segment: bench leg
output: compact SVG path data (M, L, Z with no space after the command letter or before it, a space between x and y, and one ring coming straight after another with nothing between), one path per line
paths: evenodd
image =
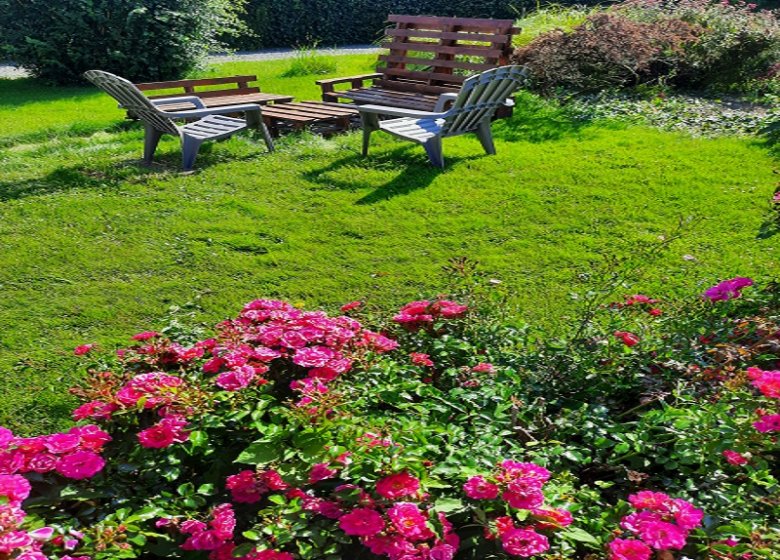
M360 113L363 132L362 151L362 155L364 156L368 155L370 137L372 132L379 129L379 121L378 114L362 112Z

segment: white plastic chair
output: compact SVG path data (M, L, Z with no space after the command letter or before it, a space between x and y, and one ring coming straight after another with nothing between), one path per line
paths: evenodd
M260 130L269 151L275 150L270 134L262 121L260 104L244 104L212 108L206 108L198 96L184 96L150 100L128 80L107 72L96 70L91 70L84 73L85 78L117 100L120 106L145 124L144 162L150 165L159 142L160 137L164 134L171 134L179 137L182 144L182 167L186 172L193 168L200 146L204 141L224 138L249 127L255 127ZM195 110L179 111L172 113L162 111L158 106L186 102L195 105ZM174 123L173 118L190 120L199 119L180 126ZM232 118L226 114L244 112L246 119Z
M483 72L465 80L459 93L446 93L441 95L433 112L418 111L378 105L359 105L363 128L363 156L367 155L371 134L376 130L382 130L401 138L423 145L433 166L444 167L442 148L442 138L475 132L487 154L494 155L495 151L491 130L491 120L499 106L512 106L510 95L522 85L526 75L524 69L518 66L504 66ZM379 115L401 117L380 121ZM453 103L448 110L444 110L448 103Z

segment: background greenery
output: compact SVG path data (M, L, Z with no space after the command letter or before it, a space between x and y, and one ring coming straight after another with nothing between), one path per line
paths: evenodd
M156 168L139 167L143 133L139 125L125 121L113 100L92 88L47 88L32 80L0 80L0 120L5 124L0 139L0 387L0 424L25 432L38 432L66 422L72 402L64 389L73 383L71 348L87 341L112 349L135 332L168 324L170 306L186 307L174 314L183 323L216 323L256 296L276 296L317 308L362 298L385 310L423 293L430 295L447 288L442 269L452 257L467 256L510 291L520 318L554 328L571 322L570 292L587 290L595 264L612 254L630 254L689 219L685 234L662 257L646 263L643 276L633 288L661 297L704 288L720 278L743 274L765 279L778 271L777 238L766 226L777 163L759 140L744 138L698 138L641 127L574 119L555 105L524 94L512 119L494 125L499 155L485 158L475 138L461 137L446 141L447 170L440 172L429 166L422 149L376 134L369 158L361 158L357 133L330 139L306 135L283 138L276 153L268 155L261 144L241 137L203 147L196 175L179 175L179 145L172 137L162 141ZM213 74L259 73L263 89L315 100L318 92L311 76L284 78L291 61L225 64L211 70ZM371 56L337 57L334 76L366 72L376 60Z

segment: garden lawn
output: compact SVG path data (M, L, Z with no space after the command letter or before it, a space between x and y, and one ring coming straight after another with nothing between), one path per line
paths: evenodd
M111 99L93 88L48 88L27 80L0 80L0 287L0 424L21 432L44 432L66 422L72 402L66 390L75 381L73 347L90 341L109 348L124 344L131 334L171 322L170 306L184 306L179 322L212 324L234 314L250 298L270 296L330 309L357 298L387 310L421 294L434 295L449 284L443 268L453 256L479 261L481 270L510 293L522 319L554 327L567 321L575 306L568 295L589 289L589 276L608 255L629 255L673 231L681 219L691 218L682 235L661 257L646 264L643 276L626 289L663 297L702 289L722 278L743 274L766 280L778 271L777 237L759 236L776 178L771 172L777 163L757 141L731 138L700 139L638 127L571 122L562 111L523 95L513 119L494 125L499 155L485 158L476 139L466 136L445 141L446 171L430 168L421 148L376 133L369 158L359 156L360 136L354 133L326 140L306 134L279 140L277 153L267 154L261 141L238 138L203 146L194 175L179 174L179 143L170 137L162 142L156 168L139 167L143 135L139 125L128 123ZM316 76L282 78L291 61L223 64L211 74L258 73L265 91L294 94L299 99L317 99ZM339 57L336 76L369 71L373 56Z

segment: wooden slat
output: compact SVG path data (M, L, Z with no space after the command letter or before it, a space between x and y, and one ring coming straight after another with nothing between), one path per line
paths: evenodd
M417 57L386 55L379 55L379 60L389 62L404 64L410 64L467 70L479 72L494 68L496 64L486 63L480 63L458 60L441 60Z
M259 88L239 88L223 90L218 90L200 91L188 93L160 94L161 95L147 96L151 99L170 98L195 95L203 99L214 97L220 97L242 95L248 95L260 93Z
M396 50L426 52L430 52L455 55L474 56L479 56L487 58L497 58L505 54L502 50L489 47L482 47L477 45L471 46L443 46L433 43L395 42L386 42L380 45L382 48L386 48L392 51Z
M399 91L412 92L430 95L438 95L442 93L457 93L460 87L452 86L438 86L421 83L404 82L399 80L378 80L373 83L381 89L387 89L393 91Z
M254 103L262 105L266 105L270 103L282 103L292 101L293 97L273 94L259 93L248 95L238 95L208 98L203 100L204 104L208 108L242 104L249 103ZM185 110L190 110L195 108L193 104L186 102L159 106L158 108L167 112L173 112Z
M416 16L392 14L388 16L387 21L395 23L413 24L419 26L431 26L435 29L441 26L447 26L454 25L460 27L465 30L486 30L490 31L498 29L503 30L510 30L514 25L514 20L508 19L504 20L492 19L448 17L424 16Z
M411 80L428 81L433 80L447 82L453 84L461 84L466 80L466 76L423 71L413 71L402 68L387 68L384 73L389 76L395 76L399 78L405 78ZM447 62L445 61L431 60L433 66L438 66L438 62Z
M385 34L392 37L415 38L424 38L446 40L483 42L490 43L507 43L510 39L509 35L505 34L493 34L462 32L457 31L451 32L436 30L404 29L388 29Z
M154 82L135 84L138 89L142 91L182 88L224 84L253 82L257 81L257 76L248 76L237 76L197 79L181 80L161 82Z

